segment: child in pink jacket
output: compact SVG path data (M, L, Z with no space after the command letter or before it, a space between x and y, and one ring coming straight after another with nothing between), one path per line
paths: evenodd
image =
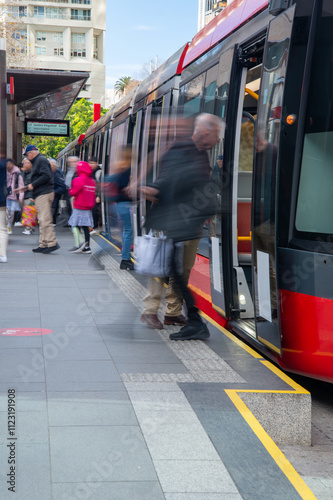
M77 177L74 177L69 191L69 195L74 197L73 210L68 223L72 228L75 245L69 252L74 253L91 253L89 228L93 226L92 208L94 207L95 201L95 196L96 184L92 177L92 169L88 162L82 161L78 161L76 168ZM81 242L80 230L82 229L84 233L84 242Z

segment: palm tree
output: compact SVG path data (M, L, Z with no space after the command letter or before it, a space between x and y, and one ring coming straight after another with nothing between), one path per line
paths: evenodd
M129 76L124 76L117 80L114 86L115 92L116 94L120 96L124 94L126 88L132 80L133 79Z

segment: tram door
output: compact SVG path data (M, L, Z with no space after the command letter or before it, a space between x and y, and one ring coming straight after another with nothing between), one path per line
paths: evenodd
M242 329L249 335L256 337L254 314L252 268L253 257L252 252L252 196L255 138L255 128L257 119L258 103L262 66L261 61L262 49L254 53L250 49L248 55L244 54L245 66L241 68L240 83L240 90L238 103L235 133L234 157L231 187L232 192L231 223L232 257L233 278L232 283L232 307L231 315L232 319L240 323Z
M276 352L281 354L281 342L279 326L279 304L276 274L276 200L277 184L278 148L281 129L281 115L283 107L283 97L290 42L295 11L295 5L270 22L264 57L258 114L254 188L254 208L253 249L254 267L253 267L256 326L258 340Z

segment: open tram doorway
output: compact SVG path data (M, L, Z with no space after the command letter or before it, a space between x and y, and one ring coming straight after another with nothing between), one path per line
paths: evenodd
M233 179L232 188L232 264L234 276L232 281L233 287L234 306L232 316L246 333L252 337L256 337L255 313L253 301L252 264L253 266L252 249L252 205L254 158L256 143L255 133L262 66L262 52L248 59L246 66L242 68L235 137Z
M233 47L221 55L219 63L218 89L214 113L221 118L223 124L220 144L213 153L213 167L212 174L219 182L221 197L221 211L212 220L210 226L210 269L212 306L230 322L237 322L237 328L242 330L251 337L256 338L256 332L253 285L252 227L253 179L256 139L255 137L264 44L264 33L261 38L250 42L246 49Z

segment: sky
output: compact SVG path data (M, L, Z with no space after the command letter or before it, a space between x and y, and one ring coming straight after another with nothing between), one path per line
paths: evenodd
M106 0L106 7L107 11L106 20L105 54L106 74L106 88L113 88L115 81L124 76L130 76L135 79L143 79L142 72L144 65L149 69L149 61L153 60L153 64L158 55L158 66L166 60L187 42L191 40L197 32L198 16L198 0L167 0L163 2L156 0L139 0L126 2L122 0Z

